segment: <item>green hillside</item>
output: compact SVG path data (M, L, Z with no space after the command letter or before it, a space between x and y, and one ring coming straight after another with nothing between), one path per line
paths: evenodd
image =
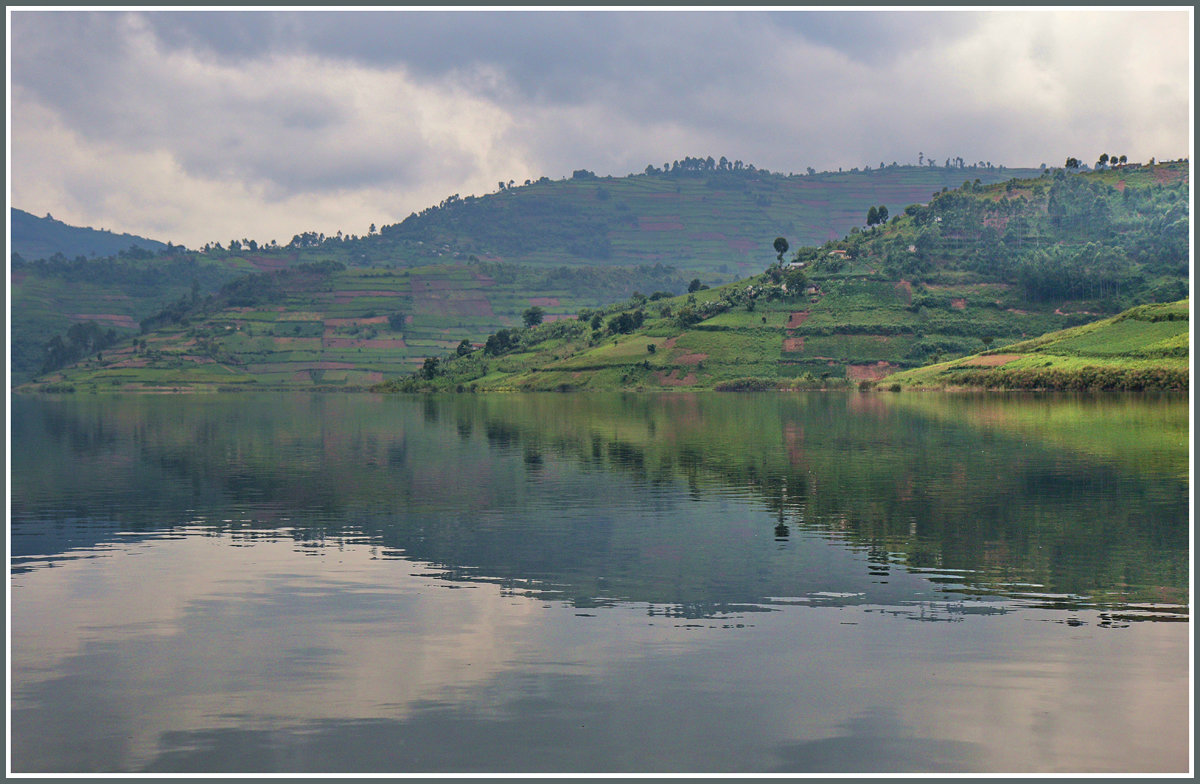
M1187 389L1189 382L1190 300L1140 306L1116 316L959 359L901 373L889 378L889 382L917 388L978 387L1012 389Z
M90 345L80 361L41 375L39 383L50 388L149 390L197 388L266 388L291 387L361 389L418 368L425 357L453 350L464 341L480 345L498 325L520 325L523 311L538 306L548 322L573 316L578 310L627 295L637 287L682 289L685 285L675 272L660 265L635 268L540 270L528 266L493 264L439 265L406 269L347 268L329 260L240 277L222 286L216 294L203 297L187 294L140 322L145 334L109 345Z
M853 226L861 224L868 205L888 204L897 210L967 176L993 181L1031 170L898 166L871 170L786 176L735 164L688 158L668 169L621 178L599 177L581 170L571 179L552 181L546 178L479 197L454 195L400 223L361 235L300 232L285 244L244 239L209 243L197 252L153 243L161 252L129 247L135 238L82 229L13 210L14 255L10 283L12 322L12 372L14 384L25 383L43 369L51 339L69 340L68 328L93 322L116 341L137 335L139 322L198 287L199 295L215 294L220 286L247 272L270 272L301 264L334 261L351 268L404 268L447 264L534 265L540 269L674 266L685 281L697 276L710 284L759 272L772 257L771 241L782 233L798 245L844 235ZM634 289L597 291L613 300L628 296ZM95 242L107 237L115 242L101 259ZM525 297L555 297L552 291L528 290ZM511 324L499 318L488 325L485 333ZM536 283L537 275L506 271ZM79 244L76 236L90 238L94 244Z
M900 211L885 222L784 256L766 252L754 277L681 294L693 270L660 265L617 268L594 265L505 264L474 256L420 268L407 268L399 257L379 268L345 263L345 247L317 239L313 247L224 251L223 263L278 269L227 284L210 297L199 290L170 303L156 316L138 319L147 332L132 344L87 345L82 363L39 378L43 385L92 389L273 386L363 387L381 382L389 389L651 389L684 387L729 389L852 385L877 381L893 373L974 354L1116 314L1133 305L1176 300L1187 295L1189 170L1186 161L1084 173L1056 170L992 185L970 182ZM525 328L525 310L536 307L545 322Z
M546 265L665 263L714 283L759 273L771 256L774 237L784 235L795 246L814 245L839 238L863 222L869 206L884 205L895 212L912 203L928 201L932 193L976 179L986 184L1040 174L1039 170L972 167L889 166L877 169L785 175L709 159L688 158L669 167L626 177L600 177L581 169L570 179L555 181L544 178L479 198L454 196L395 225L383 226L366 255L384 252L416 264L477 258Z
M1068 174L1064 172L988 187L972 186L938 195L929 205L915 205L882 227L853 232L843 241L798 250L789 265L775 265L764 275L683 297L651 302L632 300L610 307L600 317L503 334L479 352L442 361L413 378L392 381L390 389L641 389L680 388L750 389L842 386L876 382L896 372L978 353L1120 312L1126 305L1187 295L1187 169L1185 163L1116 173ZM1149 352L1140 366L1151 377L1078 378L1073 384L1091 387L1178 387L1187 380L1163 369L1187 362L1186 329L1177 324L1129 331L1112 362L1130 365L1130 353ZM1064 386L1052 378L1039 384Z

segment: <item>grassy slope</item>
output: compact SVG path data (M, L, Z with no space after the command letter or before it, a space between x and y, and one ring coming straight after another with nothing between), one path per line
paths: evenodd
M986 184L1039 174L1033 169L948 169L940 167L899 166L873 170L786 176L767 172L663 174L543 181L478 198L462 200L383 229L376 244L396 257L422 263L470 257L538 264L672 264L712 284L758 273L771 257L774 238L783 234L793 246L814 245L844 236L853 227L862 225L869 206L886 205L894 214L908 204L927 201L931 194L976 178Z
M632 335L579 327L569 335L556 326L554 340L542 340L546 330L523 336L519 348L497 357L474 356L449 362L439 377L391 385L401 389L561 389L776 388L849 385L876 382L895 372L985 350L989 343L1003 345L1092 320L1115 300L1029 300L1017 286L951 267L944 257L960 252L961 232L947 237L931 253L942 267L926 277L939 281L914 284L880 269L887 262L870 249L874 244L904 247L914 230L906 217L882 229L825 246L858 247L858 256L838 271L809 267L816 290L798 296L758 297L753 311L741 302L688 328L674 318L657 316L664 304L677 314L687 298L643 305L648 322ZM1013 369L1036 365L1038 372L1028 377L1009 375L1001 386L1154 388L1186 386L1188 344L1186 322L1147 322L1135 316L1156 310L1138 310L1088 345L1077 346L1073 358L1053 360L1067 375L1049 372L1050 355L1014 364ZM1088 175L1093 180L1115 180L1124 187L1150 187L1187 169L1173 168ZM761 276L696 294L695 307L737 296L746 286L765 286ZM981 202L998 205L1001 198L1034 190L1028 183L1009 189L1000 187L972 192ZM1050 233L1039 240L1056 247L1071 247L1071 239ZM1085 231L1073 247L1089 245L1092 236ZM635 310L635 302L614 309ZM1103 372L1084 371L1089 367L1109 368Z
M746 386L742 379L768 379L759 386L825 386L878 380L889 373L949 356L963 356L983 350L987 337L1003 343L1042 334L1088 319L1104 302L1054 300L1031 303L1016 286L953 267L955 257L971 247L956 233L933 249L936 270L914 286L900 273L887 270L875 246L906 247L913 236L913 220L902 216L884 228L852 235L819 251L847 247L855 257L840 270L814 263L808 270L816 291L774 299L760 295L751 311L741 294L749 286L763 286L762 276L697 293L696 308L728 297L737 304L685 329L674 316L689 304L687 296L642 305L647 322L633 334L596 333L575 321L559 320L522 335L522 348L499 357L484 357L482 351L442 365L448 372L421 386L447 389L593 389ZM209 314L203 322L149 337L151 362L128 347L100 362L91 360L44 381L87 387L239 385L363 386L411 370L424 356L444 356L464 338L478 345L492 329L515 326L524 307L542 303L553 318L599 304L594 299L555 290L532 291L517 282L494 281L484 294L481 281L494 266L486 263L453 264L427 270L347 270L335 276L334 293L295 291L272 312ZM1090 175L1093 179L1120 177L1124 187L1147 187L1187 172L1186 165ZM973 191L973 198L990 205L1035 189L1028 183ZM382 323L393 309L411 314L410 323L397 334ZM594 190L604 179L565 183ZM604 319L621 310L634 311L636 303L611 307ZM627 178L645 188L656 178ZM191 341L205 343L199 354ZM665 304L673 315L658 315ZM339 257L323 247L322 255Z
M887 203L897 210L967 176L992 182L1031 170L948 169L906 166L879 170L790 177L767 173L727 175L718 188L713 177L650 175L540 182L436 208L372 236L328 240L318 246L263 250L253 253L218 251L190 254L207 273L199 275L202 295L240 274L329 260L351 267L390 268L467 263L471 258L534 265L540 268L656 264L673 264L687 280L697 275L709 283L759 272L773 256L770 246L775 236L786 234L794 245L817 242L841 235L862 222L867 206ZM45 343L74 324L91 320L130 339L138 332L135 324L191 290L192 273L147 286L134 276L108 276L84 281L29 265L11 270L12 370L15 385L31 380L41 364ZM29 216L23 223L14 210L14 245L28 262L60 252L69 258L92 251L74 241L75 235L112 240L127 249L131 240ZM510 314L487 323L481 334L513 324ZM519 297L555 296L553 291L527 290ZM161 259L127 261L153 270ZM608 249L605 258L587 250L599 245Z
M889 378L889 382L916 388L978 387L1020 389L1052 388L1061 389L1128 389L1187 388L1189 372L1190 299L1176 302L1139 306L1114 317L1060 331L963 358L903 372Z
M215 387L269 388L274 387L362 388L414 370L425 356L445 354L465 339L479 344L494 328L520 324L522 312L533 304L544 308L549 323L599 301L564 289L541 289L531 298L527 279L495 280L477 266L448 264L410 269L343 269L326 276L283 278L282 296L251 305L200 306L183 321L164 327L38 380L40 384L88 389L149 389ZM388 320L395 313L405 314L405 323L397 329Z

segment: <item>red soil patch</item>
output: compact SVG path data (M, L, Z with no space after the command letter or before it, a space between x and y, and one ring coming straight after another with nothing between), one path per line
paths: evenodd
M1157 167L1153 171L1156 184L1165 184L1176 180L1182 178L1182 173L1173 170Z
M890 373L893 367L890 363L882 360L872 365L847 365L846 370L847 378L852 381L876 381L882 379Z
M730 240L727 244L730 249L745 252L751 251L757 248L759 243L751 240L739 239L737 240Z
M693 365L699 364L702 361L708 357L708 355L704 353L694 353L692 354L685 354L674 358L674 361L680 364Z
M662 222L641 222L639 228L644 231L677 231L685 228L683 223L675 221L666 221Z
M904 297L907 303L911 304L912 298L912 286L911 282L902 279L897 283L895 285L896 290Z
M956 366L963 367L997 367L1017 359L1021 359L1021 355L1013 354L998 354L994 355L987 355L976 357L967 362L960 363Z
M799 352L803 350L805 337L799 337L797 338L785 338L783 342L783 351L788 352Z
M955 309L962 310L966 309L966 302L965 298L956 298L951 300L951 307Z
M288 266L288 260L276 257L246 256L247 261L260 271L274 271L283 269Z
M656 379L662 384L668 386L689 386L696 384L697 376L693 373L689 373L685 376L675 377L675 371L666 372L660 371L654 374Z
M81 322L92 321L113 326L117 326L131 328L135 328L139 326L128 314L69 314L68 318Z
M791 314L786 326L789 329L793 329L801 325L809 317L810 313L809 311L805 311L801 312L794 312Z
M313 337L273 337L272 342L278 348L287 348L285 347L315 349L320 347L321 343L321 339Z
M1126 187L1126 182L1123 178L1115 186L1118 191L1123 193Z
M724 241L728 239L725 234L717 232L703 232L689 235L689 239L711 241Z
M560 306L560 302L558 298L552 297L533 297L529 299L531 306L548 307L556 307Z
M1006 229L1010 218L1009 216L989 216L984 218L983 222L985 226L989 226L994 228L999 232L1003 233Z

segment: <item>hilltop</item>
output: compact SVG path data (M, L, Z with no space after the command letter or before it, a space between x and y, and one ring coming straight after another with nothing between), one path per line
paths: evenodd
M455 310L417 294L421 307L437 317L428 329L458 329L461 337L480 341L496 329L519 325L521 309L508 306L513 290L496 292L499 302L488 301L488 280L517 282L525 308L542 300L561 302L547 309L603 305L649 288L642 269L658 269L656 287L678 294L697 276L709 285L760 272L773 256L771 242L784 233L797 245L841 236L862 222L869 205L891 205L897 210L967 176L992 181L1030 170L977 167L892 166L879 169L789 176L725 162L686 158L681 163L626 177L600 177L583 169L563 181L543 178L525 185L507 184L495 193L478 197L453 195L397 224L374 227L364 236L301 231L284 244L245 238L209 243L193 252L175 245L156 252L123 244L105 258L91 258L91 249L65 243L26 248L11 261L12 381L23 384L45 369L53 338L71 344L70 328L100 330L105 348L140 335L139 323L184 297L217 295L221 287L246 274L269 274L304 264L336 262L349 270L466 267L482 270L480 279L468 274L440 275L440 302L487 299L493 318L460 325ZM577 300L562 300L555 278L571 278L575 271L616 267L630 286L603 286ZM430 353L440 351L439 335L406 335L409 344ZM428 354L413 350L404 355L417 364ZM415 331L421 329L421 314L411 311ZM369 320L373 305L355 315ZM488 315L481 303L474 317ZM14 220L14 236L23 236Z
M386 389L487 389L748 388L843 385L874 381L897 371L968 355L1118 313L1129 306L1186 297L1189 263L1186 161L1083 173L1055 170L991 185L970 181L878 220L888 210L870 207L871 226L789 255L768 253L756 275L711 287L681 268L658 264L615 268L598 265L507 264L473 256L424 267L346 265L322 241L315 247L242 254L258 263L280 258L279 268L225 284L213 296L194 291L141 321L145 335L102 352L84 350L85 362L42 377L41 383L75 388L301 386L364 387L380 381Z
M80 256L91 258L115 256L132 248L152 253L167 251L167 243L127 233L118 234L109 230L72 226L47 215L41 218L20 209L10 208L11 241L9 254L28 260L52 257L56 254L69 258Z

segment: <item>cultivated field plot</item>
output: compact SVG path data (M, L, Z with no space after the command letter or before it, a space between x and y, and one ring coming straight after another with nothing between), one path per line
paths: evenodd
M408 270L341 269L314 280L285 285L283 293L259 304L222 308L159 330L150 338L138 338L134 318L115 303L97 298L92 306L99 323L116 326L132 336L133 342L47 377L50 384L101 389L121 387L180 389L210 386L256 388L291 387L359 388L414 371L428 357L451 353L464 341L477 348L497 329L521 326L524 311L540 306L545 322L572 317L583 307L604 304L594 299L581 298L564 289L529 290L527 280L498 281L470 265L448 264Z

